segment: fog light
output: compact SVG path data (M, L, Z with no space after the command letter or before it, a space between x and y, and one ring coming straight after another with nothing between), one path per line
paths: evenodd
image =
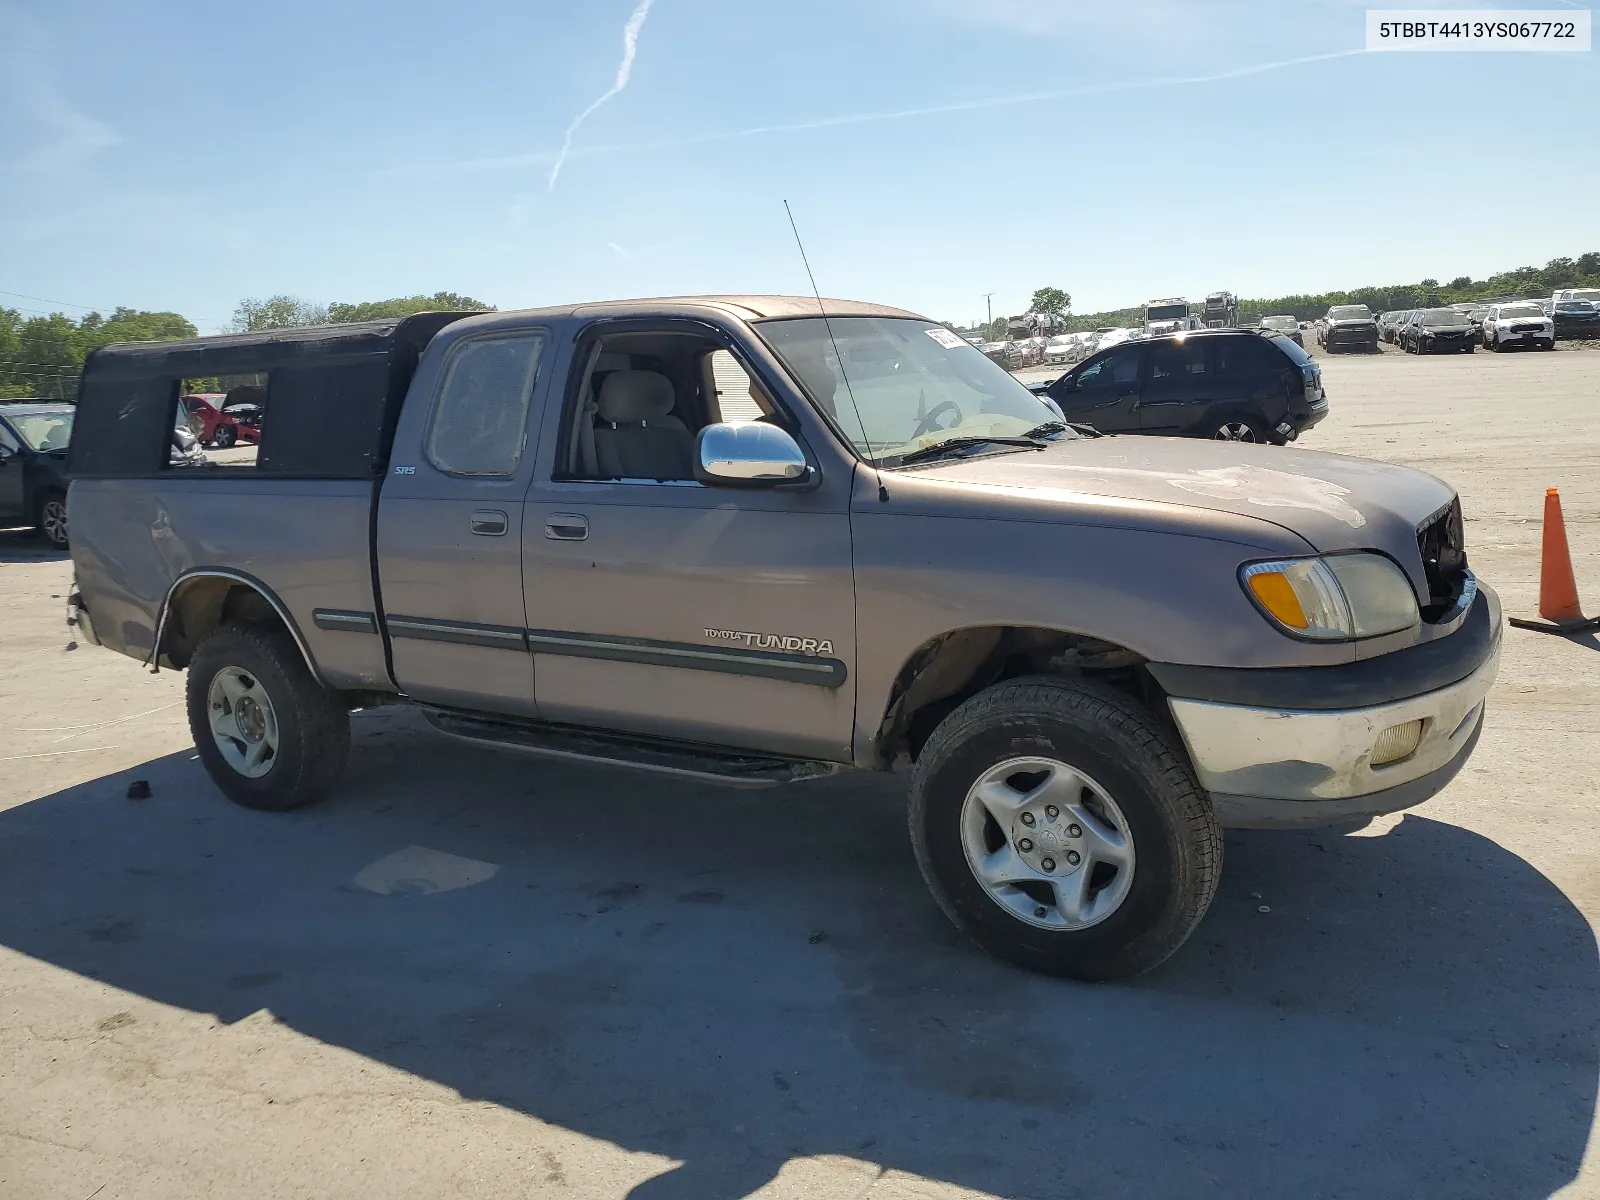
M1424 724L1423 720L1415 720L1388 728L1381 733L1377 739L1370 758L1370 765L1376 767L1395 762L1411 755L1418 747Z

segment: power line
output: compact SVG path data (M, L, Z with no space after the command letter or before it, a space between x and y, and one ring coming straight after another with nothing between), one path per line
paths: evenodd
M36 300L46 303L63 305L67 307L78 308L88 311L98 311L106 306L85 305L34 295L13 292L0 289L0 295Z

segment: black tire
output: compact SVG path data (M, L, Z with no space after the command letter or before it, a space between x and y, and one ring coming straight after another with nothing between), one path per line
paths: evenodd
M964 702L938 726L916 761L908 821L917 862L936 901L951 921L991 954L1027 969L1090 981L1128 978L1153 968L1179 949L1205 914L1220 880L1223 852L1222 836L1209 802L1174 737L1134 700L1110 687L1083 680L1037 676L996 685ZM1111 913L1088 928L1049 930L1028 923L991 897L969 867L960 824L968 791L986 770L1012 757L1047 756L1087 773L1117 800L1134 844L1135 862L1127 895Z
M1464 347L1464 351L1470 354L1475 352L1476 346L1474 342L1468 341Z
M223 625L202 640L188 667L185 705L198 754L209 775L223 793L242 807L283 812L323 798L341 773L349 750L349 713L340 697L314 680L299 649L284 630L257 626ZM209 689L217 674L228 667L244 671L267 692L278 728L278 750L266 774L252 779L234 768L224 756L210 727Z
M56 490L48 490L40 493L35 502L34 521L40 536L54 549L66 551L69 547L70 532L66 512L66 493Z
M235 426L219 424L215 429L212 444L216 449L229 449L237 442L237 430Z

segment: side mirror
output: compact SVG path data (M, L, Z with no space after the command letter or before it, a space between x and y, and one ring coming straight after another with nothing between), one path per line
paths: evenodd
M702 483L714 486L752 487L770 487L804 481L811 472L804 453L792 436L780 427L760 421L739 421L707 425L697 435L696 478Z

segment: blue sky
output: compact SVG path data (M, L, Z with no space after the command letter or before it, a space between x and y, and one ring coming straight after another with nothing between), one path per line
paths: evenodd
M180 310L208 333L226 323L240 297L286 292L326 303L452 289L508 308L631 295L809 290L781 206L791 201L823 293L884 301L954 320L1020 310L1035 286L1063 286L1080 312L1224 287L1253 296L1498 270L1600 248L1600 59L1591 54L1361 54L1365 4L1328 0L655 0L643 19L626 85L583 121L552 189L549 175L571 121L616 83L633 0L483 0L451 6L400 0L283 0L270 4L0 1L0 288L80 305ZM31 309L73 308L0 294L0 303Z

